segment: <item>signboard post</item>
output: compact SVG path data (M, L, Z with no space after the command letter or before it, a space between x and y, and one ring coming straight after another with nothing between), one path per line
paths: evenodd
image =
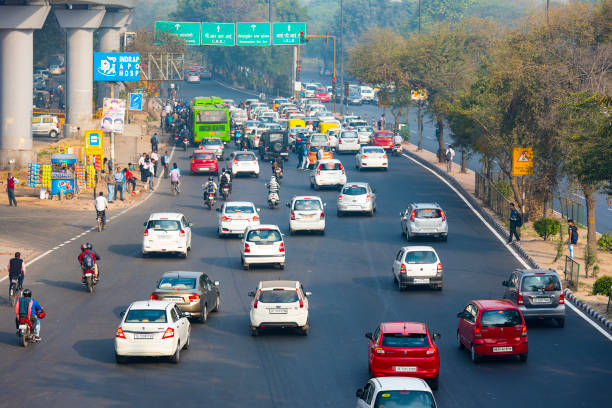
M300 44L300 32L303 32L306 36L306 23L302 22L273 22L272 25L272 45L296 45Z
M200 22L173 22L155 21L155 43L161 43L158 32L164 32L176 35L179 39L184 40L186 45L201 45L201 26Z
M130 93L129 96L129 110L140 111L142 110L143 104L143 94L141 93Z
M139 53L117 53L93 52L93 81L139 81L140 67Z
M225 23L203 22L201 25L201 45L210 45L231 46L235 46L235 24L231 23Z
M250 46L255 45L271 45L271 36L270 23L238 22L236 25L236 45Z
M533 156L533 148L528 147L526 148L518 147L513 149L512 174L514 176L520 176L533 175L534 171Z

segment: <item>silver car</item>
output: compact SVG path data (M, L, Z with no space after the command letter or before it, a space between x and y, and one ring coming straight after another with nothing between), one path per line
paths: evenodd
M375 191L368 183L362 182L354 182L350 183L345 183L337 200L337 214L339 218L348 212L365 212L369 214L369 216L373 216L376 210L376 196Z
M448 226L445 213L438 203L411 203L408 208L400 213L401 219L401 223L402 235L406 236L407 240L409 241L418 236L426 236L437 237L444 241L447 241L448 235Z
M200 142L202 149L214 151L217 159L222 160L224 159L224 154L223 156L225 146L221 139L217 137L204 137Z
M501 282L506 287L503 298L508 299L516 304L525 319L541 319L543 318L554 319L560 327L564 327L565 321L565 306L563 289L560 277L554 270L550 269L546 270L542 269L518 269L512 272L508 280Z

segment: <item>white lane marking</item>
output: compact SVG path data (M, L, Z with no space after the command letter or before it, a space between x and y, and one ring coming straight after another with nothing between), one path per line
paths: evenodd
M63 243L63 244L67 244L70 243L70 240L68 240Z
M514 249L513 247L506 245L506 241L476 210L462 194L444 178L431 169L406 154L402 153L402 155L430 172L444 183L461 198L472 211L491 232L496 237L497 237L508 250L525 268L530 269L530 265L526 263ZM602 334L609 340L612 341L612 335L606 331L594 322L572 304L568 301L565 302L570 308Z

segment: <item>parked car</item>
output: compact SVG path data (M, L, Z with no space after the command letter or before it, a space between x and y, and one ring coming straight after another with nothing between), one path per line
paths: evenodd
M505 287L504 298L509 300L517 306L525 319L550 319L555 320L560 327L564 327L565 323L565 305L563 287L561 280L557 272L551 269L517 269L511 273L509 278L501 283Z
M191 241L192 237L191 228L193 224L187 220L183 214L179 213L153 213L144 224L145 228L142 245L142 255L145 257L152 253L178 253L181 257L185 258L191 249Z
M421 236L430 236L437 237L444 241L448 240L448 225L445 213L438 203L411 203L406 210L400 212L402 235L406 236L407 240L410 241L416 237Z
M252 264L269 264L278 265L280 269L285 269L285 247L282 233L277 225L260 225L256 226L250 226L246 228L242 242L241 251L241 259L243 267L248 270Z
M337 214L339 217L348 212L363 212L367 213L371 216L373 216L376 210L376 196L375 192L368 183L362 182L348 182L342 188L341 193L338 197L337 202Z
M218 234L220 238L234 234L242 235L247 228L260 225L260 219L259 212L253 203L249 202L232 201L230 202L225 202L221 208L217 208L217 211L220 212L218 224Z
M61 133L61 129L58 117L53 115L41 115L32 117L31 124L32 134L36 136L47 136L51 138L57 138Z
M287 205L290 210L289 230L292 235L297 231L318 231L321 235L324 234L325 228L325 216L324 209L325 205L320 197L316 196L295 196Z
M318 190L323 186L341 187L346 183L347 179L343 164L338 160L333 159L329 160L320 160L310 173L310 183L312 188Z
M394 281L400 290L404 289L408 286L430 286L442 291L443 285L443 269L442 264L438 255L434 248L427 246L408 246L400 249L393 263L392 270Z
M311 293L305 291L302 285L299 281L276 280L274 281L260 281L255 292L250 292L249 296L254 298L253 302L250 309L250 326L252 335L256 336L263 330L273 328L292 328L299 331L302 335L307 335L309 328L309 299Z
M387 407L406 408L437 408L436 402L431 389L424 380L418 378L402 377L380 377L370 379L364 388L356 390L357 402L356 408L383 408Z

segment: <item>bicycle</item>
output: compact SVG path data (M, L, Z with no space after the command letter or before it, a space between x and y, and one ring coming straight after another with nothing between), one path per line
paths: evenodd
M22 287L18 285L18 277L12 277L11 280L9 287L9 302L12 308L13 307L14 307L21 294L22 288Z
M171 190L173 195L175 196L181 192L180 189L180 182L178 181L174 182L171 182Z
M101 232L104 226L103 223L102 211L97 211L97 226L98 232Z

